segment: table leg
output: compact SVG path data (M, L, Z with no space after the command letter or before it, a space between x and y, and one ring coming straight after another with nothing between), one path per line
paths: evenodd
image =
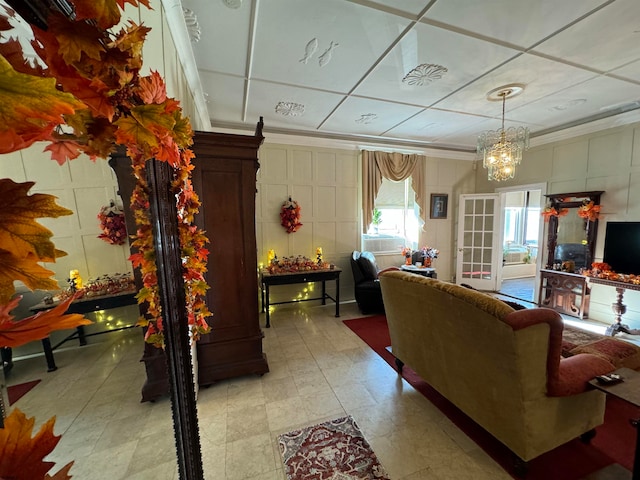
M264 287L265 289L264 283L261 283L261 312L265 312L265 296Z
M322 305L326 305L326 282L324 279L322 282Z
M265 288L266 292L265 293L266 304L263 305L265 305L266 317L266 328L270 328L270 318L269 297L269 285L267 284L266 283Z
M636 428L637 433L636 438L636 442L634 462L632 477L632 480L640 480L640 419L630 421L632 426Z
M339 276L337 276L335 281L336 285L336 312L335 316L338 317L340 316L339 310L340 304L340 287Z
M84 326L81 325L77 327L77 332L80 346L84 346L88 344L87 343L85 333Z
M57 370L57 366L56 366L50 341L49 336L41 340L45 357L47 364L47 372L51 372Z

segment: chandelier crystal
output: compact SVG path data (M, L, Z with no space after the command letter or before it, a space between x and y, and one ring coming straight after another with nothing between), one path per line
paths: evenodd
M479 135L477 143L477 158L482 159L484 168L488 170L488 181L502 181L514 178L516 167L522 160L523 153L529 146L529 130L524 127L517 127L504 128L505 106L506 98L514 96L522 92L523 87L519 85L511 85L494 90L486 96L491 100L502 100L502 125L500 129L484 132Z

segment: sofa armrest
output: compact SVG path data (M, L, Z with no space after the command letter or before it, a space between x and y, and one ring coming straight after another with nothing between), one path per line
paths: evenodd
M547 390L547 395L556 397L573 395L585 392L588 388L588 382L596 376L612 372L617 368L608 361L601 357L590 354L577 354L577 355L561 359L557 376L548 379Z

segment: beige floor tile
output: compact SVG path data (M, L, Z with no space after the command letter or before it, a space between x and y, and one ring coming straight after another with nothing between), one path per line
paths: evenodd
M286 480L277 443L277 434L347 415L352 415L393 480L508 479L508 475L440 412L343 324L342 320L362 317L354 303L341 304L341 318L335 318L333 305L320 307L309 304L273 308L272 329L264 328L265 338L263 344L271 371L263 376L249 376L225 380L198 391L198 418L203 467L206 480ZM8 384L40 379L41 383L15 404L28 415L36 418L36 429L50 417L57 415L55 432L63 436L49 459L56 462L53 473L70 461L76 461L71 471L75 478L145 480L173 480L178 478L170 400L166 396L153 402L140 403L145 374L140 358L143 348L139 331L134 329L90 338L90 344L80 348L70 342L56 351L57 372L47 373L43 356L17 360Z

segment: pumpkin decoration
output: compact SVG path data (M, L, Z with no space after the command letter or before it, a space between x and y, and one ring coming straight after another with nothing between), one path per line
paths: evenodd
M292 200L290 196L289 199L282 204L280 215L281 221L281 225L286 229L287 233L294 233L303 225L300 221L301 214L300 213L301 209L297 202Z

